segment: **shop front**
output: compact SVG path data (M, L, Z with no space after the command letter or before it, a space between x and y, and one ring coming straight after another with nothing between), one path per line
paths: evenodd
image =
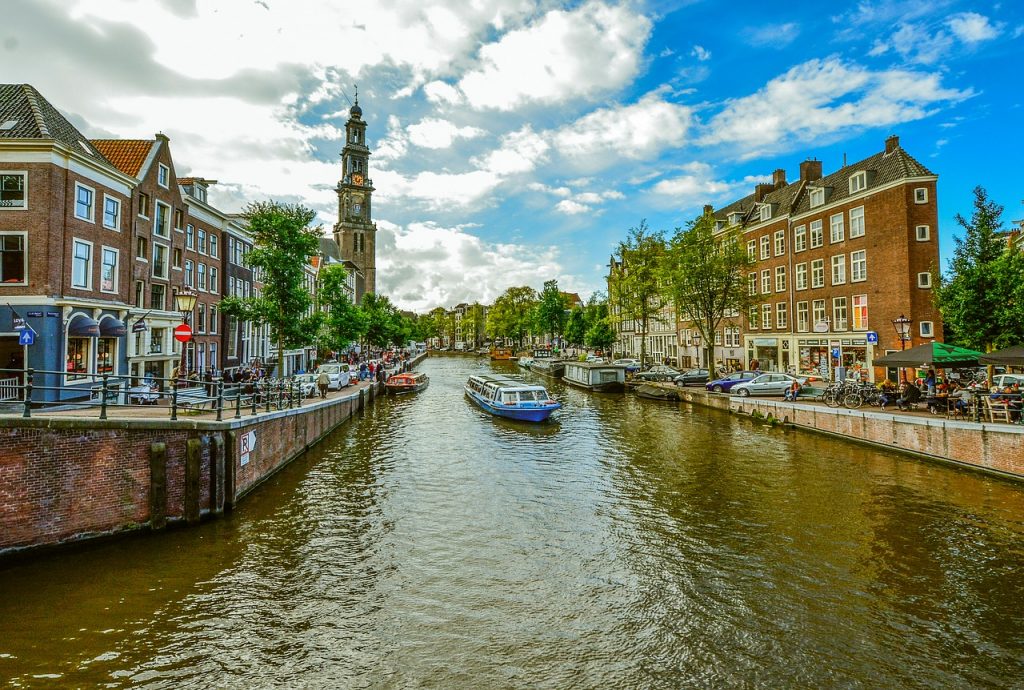
M802 339L796 341L799 355L798 364L798 373L805 376L814 375L827 380L841 379L873 380L874 376L870 363L873 356L872 347L864 338L834 338Z
M782 361L782 356L779 338L753 337L747 339L747 366L762 371L780 371L780 365Z

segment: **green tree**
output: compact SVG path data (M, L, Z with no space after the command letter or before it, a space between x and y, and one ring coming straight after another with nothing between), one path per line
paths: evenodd
M221 314L259 325L270 325L271 337L277 342L279 363L286 348L300 347L313 341L319 319L299 316L305 314L312 304L312 297L305 285L305 272L311 258L319 249L320 228L309 227L315 216L315 211L298 205L290 205L270 201L252 203L245 208L242 215L248 223L248 230L254 240L254 248L246 255L245 264L261 272L263 288L260 296L247 298L229 297L220 302Z
M485 311L483 306L477 302L470 305L463 316L462 323L463 336L472 343L474 348L480 347L482 343L486 333Z
M958 214L954 218L965 231L965 236L954 238L956 246L946 276L938 275L935 298L952 341L962 346L988 351L1020 341L1024 331L1020 287L1024 278L1020 254L1008 251L1001 218L1003 207L990 200L985 189L979 186L974 189L974 212L969 220Z
M613 257L612 268L609 275L609 287L610 299L621 319L633 321L640 336L640 357L642 364L647 362L647 336L652 320L657 317L668 301L661 283L662 272L661 267L667 249L663 233L650 231L645 220L638 227L630 228L626 239L620 242Z
M571 346L578 347L585 345L585 338L587 330L587 319L585 310L582 306L578 305L571 310L566 323L565 330L565 339Z
M534 320L538 332L551 334L553 338L561 335L564 330L566 322L567 298L559 291L557 280L546 280L538 302L535 308Z
M401 318L397 309L386 296L375 293L365 293L360 307L367 320L365 336L365 341L373 347L384 348L392 344L401 344L403 336Z
M605 352L609 351L615 342L617 336L616 331L610 317L606 316L595 321L588 329L585 338L585 343L587 347Z
M317 296L318 309L316 313L319 323L317 343L319 351L341 351L347 349L351 343L356 342L367 332L367 318L360 308L353 304L346 288L347 271L341 265L327 265L321 269L318 277Z
M537 291L527 286L509 288L500 296L496 300L487 317L487 329L494 337L498 337L513 341L521 348L523 339L530 331L533 311L538 299Z
M753 261L740 245L738 231L730 231L716 235L713 215L706 214L688 223L685 230L677 228L670 241L662 271L678 316L682 320L692 322L700 333L707 353L706 360L709 368L713 368L714 335L723 319L731 314L740 315L750 303L746 274Z

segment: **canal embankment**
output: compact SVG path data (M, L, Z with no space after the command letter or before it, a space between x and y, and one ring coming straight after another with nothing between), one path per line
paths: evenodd
M1024 426L948 419L936 416L874 410L834 408L812 403L791 402L774 399L731 396L694 389L679 390L681 401L747 416L776 421L792 428L830 435L838 438L896 451L931 460L945 462L1018 480L1024 480Z

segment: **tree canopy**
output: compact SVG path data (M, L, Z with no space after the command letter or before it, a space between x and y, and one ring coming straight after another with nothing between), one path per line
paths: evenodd
M558 282L555 278L545 282L538 302L535 308L534 320L538 331L556 336L562 335L566 322L567 298L558 290Z
M488 314L487 321L487 330L494 337L515 341L520 347L523 339L531 330L531 324L534 308L538 301L538 294L534 289L526 286L508 288L503 294L496 299Z
M319 273L317 294L319 327L317 334L317 346L320 351L341 351L347 349L350 344L357 341L367 332L367 320L363 311L352 302L346 289L347 272L342 266L334 264L322 267Z
M642 363L647 361L647 337L652 319L657 318L667 302L661 283L662 273L661 265L664 259L666 247L663 233L651 231L643 219L638 227L630 228L626 240L620 241L613 258L613 266L609 276L609 289L621 319L633 321L640 338L640 356Z

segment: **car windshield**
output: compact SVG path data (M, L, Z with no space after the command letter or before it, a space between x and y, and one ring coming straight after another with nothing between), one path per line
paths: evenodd
M724 380L739 380L743 378L743 374L741 373L736 373L731 375L730 375Z

